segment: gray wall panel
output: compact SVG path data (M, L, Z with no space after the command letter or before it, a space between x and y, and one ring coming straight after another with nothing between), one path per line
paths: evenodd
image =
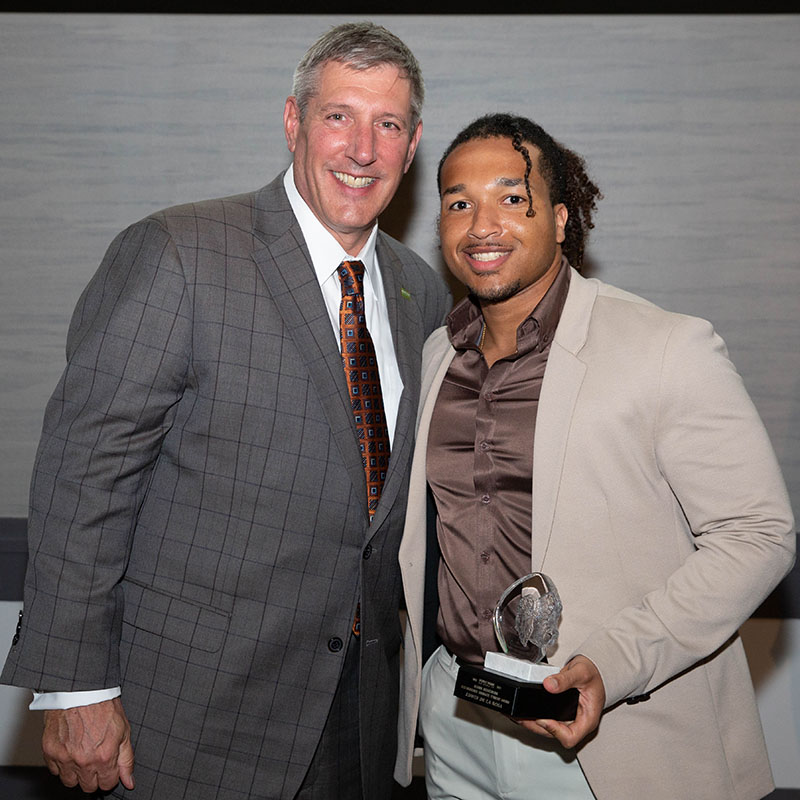
M800 180L800 81L800 18L793 16L542 16L376 16L408 41L422 61L428 88L423 142L410 178L387 216L386 226L402 236L441 270L435 240L435 167L442 150L459 126L489 110L515 110L530 115L586 157L605 195L588 253L590 273L642 294L663 305L710 318L724 336L771 433L797 509L800 492L799 391L800 231L796 193ZM164 205L255 188L288 163L280 116L293 67L310 39L341 18L308 16L32 15L0 14L0 176L4 190L0 196L0 426L0 515L25 515L27 482L44 404L63 364L63 342L70 311L113 235L127 224Z

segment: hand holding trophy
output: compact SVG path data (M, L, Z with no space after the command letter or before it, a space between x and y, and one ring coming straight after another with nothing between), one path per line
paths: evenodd
M560 670L545 663L548 648L556 643L558 636L558 623L562 610L562 604L554 584L548 576L538 572L526 575L516 581L504 591L495 609L494 618L495 633L502 652L488 652L484 660L484 668L468 665L460 666L454 694L458 697L492 708L519 719L543 719L570 720L575 718L579 694L575 688L560 694L551 694L541 685L544 678Z

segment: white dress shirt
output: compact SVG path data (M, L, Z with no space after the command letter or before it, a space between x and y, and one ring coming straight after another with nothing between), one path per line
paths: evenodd
M403 386L394 349L384 289L376 252L377 222L374 226L367 242L358 254L347 254L330 232L324 227L300 195L294 183L293 169L290 165L284 176L284 185L291 207L303 234L329 315L336 341L340 343L339 326L339 310L341 299L341 285L336 271L343 260L359 260L365 265L364 294L367 326L376 349L384 405L390 442L393 442L398 408ZM87 691L34 693L30 710L63 709L110 700L121 695L121 687Z
M390 441L393 440L398 408L403 386L398 367L393 341L383 283L376 252L377 222L373 227L368 240L360 252L356 254L348 254L317 218L300 195L294 183L291 165L284 176L284 186L294 213L301 228L323 296L336 340L340 342L339 311L341 299L341 284L337 274L338 267L343 260L359 260L365 265L364 294L367 326L374 344L378 362L382 394Z

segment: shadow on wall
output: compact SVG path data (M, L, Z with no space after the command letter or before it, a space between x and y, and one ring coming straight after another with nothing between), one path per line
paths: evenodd
M414 202L418 192L423 190L418 185L418 172L414 161L407 172L390 204L380 217L380 229L386 233L402 242L406 240L415 205L420 205ZM435 234L435 227L433 219L431 225L431 234Z
M6 764L40 766L43 762L40 746L43 724L43 711L32 712L27 709L31 699L31 692L26 689L16 689L4 687L4 693L2 733L0 737L1 763ZM14 797L0 793L0 797Z
M745 648L753 682L757 690L767 683L775 672L776 666L790 660L796 646L789 638L789 628L781 623L786 619L800 619L800 561L797 561L790 572L754 613L749 621L744 624L741 630L741 637Z
M774 673L777 665L789 656L789 644L787 630L780 619L764 619L756 621L748 621L741 627L740 634L745 650L753 684L757 691L766 684Z
M798 559L789 573L776 588L755 611L753 616L757 618L795 618L800 619L800 559Z

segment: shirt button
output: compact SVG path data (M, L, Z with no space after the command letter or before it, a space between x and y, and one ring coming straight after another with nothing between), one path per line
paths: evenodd
M491 392L485 392L483 395L483 399L487 402L492 402L493 398L493 396Z
M489 620L493 618L494 614L493 610L488 609L484 609L481 615L482 616L484 620Z
M490 559L490 555L488 552L484 551L480 553L480 558L483 563L487 563Z
M490 503L491 497L487 494L486 494L481 497L481 501L484 505Z
M341 651L343 647L343 641L338 637L333 637L328 640L328 647L329 651L333 653L337 653Z
M486 451L490 449L490 444L486 441L482 441L479 446L481 451Z

